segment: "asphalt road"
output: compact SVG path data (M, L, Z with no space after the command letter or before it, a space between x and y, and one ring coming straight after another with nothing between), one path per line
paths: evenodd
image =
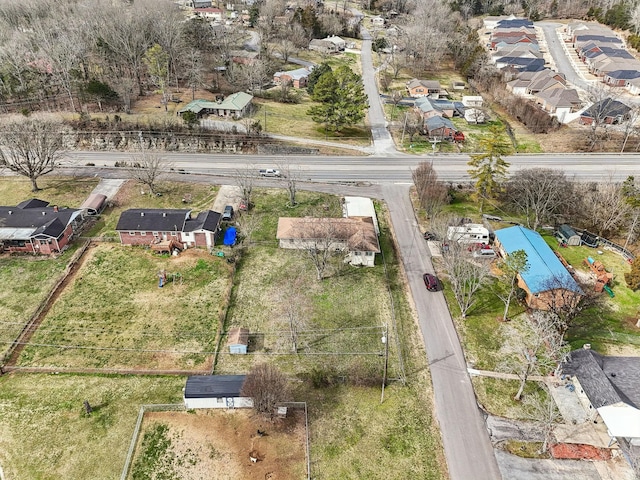
M394 232L411 291L426 349L434 391L435 415L439 424L451 480L492 480L502 478L481 413L478 408L463 352L449 311L442 292L427 292L421 276L426 272L434 273L429 252L418 226L409 197L409 186L388 185L383 187L383 195L390 212Z
M583 90L589 90L590 83L580 76L573 66L571 62L567 56L557 32L557 28L561 25L558 23L546 21L547 22L538 22L535 24L543 29L548 49L556 65L557 71L565 75L566 79L575 86Z
M421 162L432 161L441 180L452 182L469 182L467 162L469 158L463 155L410 156L388 157L355 156L349 157L317 156L289 156L285 158L276 156L256 156L167 153L163 154L175 172L195 174L210 174L218 176L234 176L248 164L256 169L288 165L295 171L299 165L302 179L319 182L364 182L382 184L411 182L411 170ZM563 170L568 177L583 181L599 181L610 178L620 181L631 175L638 177L640 173L640 154L558 154L516 155L507 157L512 172L525 168L542 167ZM120 152L92 152L73 152L61 163L66 167L76 166L80 171L87 163L110 167L117 161L131 162L135 154Z

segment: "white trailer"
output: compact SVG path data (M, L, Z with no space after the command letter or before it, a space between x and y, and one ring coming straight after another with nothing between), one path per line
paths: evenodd
M482 243L489 244L489 230L481 224L466 224L461 226L449 226L447 232L447 239L461 243Z

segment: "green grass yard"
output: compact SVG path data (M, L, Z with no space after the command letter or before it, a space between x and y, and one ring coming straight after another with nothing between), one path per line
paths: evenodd
M0 204L8 206L14 205L31 198L38 198L48 202L52 205L58 205L62 207L78 208L99 182L97 178L62 177L46 175L37 180L41 191L31 192L31 183L26 177L0 176Z
M0 464L7 479L72 480L112 480L120 477L139 409L142 404L180 403L185 380L181 377L168 377L31 374L11 374L0 377ZM95 409L90 416L86 415L83 408L84 399Z
M231 267L228 263L201 250L190 250L177 257L160 256L142 248L123 247L119 245L100 244L89 249L85 255L85 261L72 281L51 308L41 325L19 358L19 364L23 366L116 368L169 369L203 369L210 361L219 318L226 305L226 293L230 286ZM158 273L161 269L167 271L168 283L164 288L158 288ZM173 273L181 275L173 281Z

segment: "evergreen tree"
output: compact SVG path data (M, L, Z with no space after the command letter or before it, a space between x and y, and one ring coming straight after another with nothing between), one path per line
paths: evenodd
M494 125L489 128L489 134L483 136L479 141L479 149L481 153L471 155L471 160L467 163L471 167L468 171L469 175L475 180L476 191L480 201L480 212L482 213L485 199L494 197L498 192L501 183L506 177L510 164L503 159L502 157L511 153L512 149L510 143L506 140L503 130L499 127Z
M324 62L314 67L310 73L307 80L307 90L310 95L313 95L315 86L319 79L323 74L327 72L331 72L332 70L329 64Z
M353 125L364 119L368 103L361 77L355 73L347 66L341 66L335 72L328 71L321 75L314 87L312 99L321 104L311 107L307 112L316 123L325 123L327 130L340 131L343 127Z

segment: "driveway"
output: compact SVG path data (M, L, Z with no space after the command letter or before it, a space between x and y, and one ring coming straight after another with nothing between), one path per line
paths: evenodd
M108 201L112 200L113 198L118 192L121 187L127 180L125 179L119 179L101 178L99 184L93 189L92 194L101 194L106 196Z
M485 480L502 478L500 473L482 414L478 407L459 339L442 292L427 292L423 283L422 276L425 272L434 273L429 250L419 230L409 197L409 185L383 185L384 198L388 206L395 235L419 320L420 329L424 340L434 391L435 413L440 429L451 480Z

